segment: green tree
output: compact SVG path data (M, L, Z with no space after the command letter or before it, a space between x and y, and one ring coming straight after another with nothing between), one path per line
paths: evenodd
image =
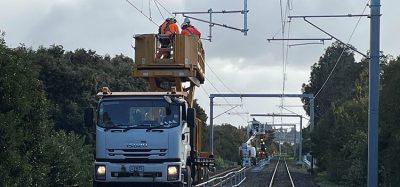
M317 124L320 119L330 107L333 102L341 102L345 101L350 97L355 84L355 81L358 77L362 69L362 64L355 62L353 51L339 42L334 42L331 46L326 49L324 54L319 59L311 68L310 80L309 80L308 84L302 84L302 92L305 94L316 94L322 87L336 63L339 60L335 69L330 78L314 101L315 117L315 123ZM304 108L309 116L308 103L308 98L303 98Z
M4 40L4 33L0 38L0 86L0 170L0 186L84 186L90 183L91 177L90 171L92 166L92 161L91 146L85 145L82 138L72 134L66 134L62 131L53 131L54 126L50 116L50 104L43 89L43 83L39 80L40 72L40 67L35 62L37 53L31 49L23 46L13 49L8 48ZM63 174L62 179L50 177L53 174ZM65 156L63 159L61 155Z
M336 41L332 46L328 47L317 63L312 66L311 76L308 84L303 84L302 89L303 93L309 93L316 94L323 85L337 61L339 61L329 80L315 99L315 127L312 133L304 132L305 149L311 149L318 161L318 170L327 172L329 179L338 183L353 186L365 185L366 165L366 161L367 111L366 85L366 61L359 63L355 62L353 52ZM307 100L303 98L304 108L308 107Z
M390 60L388 64L382 66L382 71L383 73L381 83L382 90L380 97L380 119L379 123L380 127L379 142L379 152L380 174L380 181L383 186L395 186L400 184L400 162L398 158L398 154L400 151L400 131L399 127L400 121L400 74L398 73L400 70L400 56L395 59Z
M222 159L227 160L234 162L240 160L239 155L239 146L247 140L247 136L245 132L229 124L221 124L223 125L218 125L214 126L214 154L220 156Z

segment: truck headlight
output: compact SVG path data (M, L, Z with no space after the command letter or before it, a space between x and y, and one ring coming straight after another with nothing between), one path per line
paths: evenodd
M105 180L106 178L106 167L103 165L96 165L95 168L95 178L99 180Z
M175 166L177 165L173 166L168 166L167 171L167 179L168 181L177 180L179 179L179 166Z

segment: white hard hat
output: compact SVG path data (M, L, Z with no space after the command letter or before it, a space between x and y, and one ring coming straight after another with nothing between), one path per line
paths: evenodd
M187 24L190 23L189 17L188 19L186 16L183 23Z

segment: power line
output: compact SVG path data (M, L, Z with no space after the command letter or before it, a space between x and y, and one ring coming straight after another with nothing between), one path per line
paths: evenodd
M222 84L226 89L233 93L235 93L235 91L234 91L228 87L220 77L216 74L211 66L206 62L205 62L207 66L214 75ZM235 112L238 112L236 111L238 110L234 109ZM227 101L225 97L223 97L226 101ZM247 108L245 112L248 112ZM210 82L209 79L208 81Z
M172 14L171 10L170 12L167 8L164 7L166 6L161 5L163 4L158 1L160 0L155 0L167 13L168 11L168 14L172 17L176 17Z
M138 8L132 3L128 0L125 1L127 2L139 12L144 16L151 22L157 26L159 25L153 21L152 18L143 13L143 11Z
M206 62L205 62L207 66L210 70L215 76L222 84L226 89L233 93L236 93L226 85L219 77L213 70L210 65Z
M149 16L152 20L151 9L150 4L150 0L148 0L148 4L149 12Z
M201 86L200 88L202 89L204 93L208 96L210 95L205 89L205 88Z
M160 9L156 1L157 0L153 0L153 1L159 12L163 19L165 19L165 18Z
M220 94L221 93L217 87L206 77L205 76L206 79L210 84L217 92L218 93ZM227 104L231 106L234 106L232 105L231 105L229 101L224 97L222 97ZM246 120L241 116L239 115L240 118L246 122L248 121ZM226 109L225 107L224 109ZM235 111L236 113L236 110Z
M293 114L295 114L300 116L304 119L309 120L311 119L305 117L304 116L293 111L288 109L285 107L280 107L283 109Z
M337 60L334 66L329 74L327 78L321 87L315 95L314 98L316 98L325 86L326 84L329 80L337 66L346 49L348 49L348 47L344 47L343 52L342 50L341 54ZM347 42L348 43L349 43L353 36L359 24L362 17L359 17L359 18L349 38ZM367 4L364 8L362 13L363 15L365 11L368 6L368 4L370 0L369 0L365 3Z
M283 9L282 0L280 0L280 6L281 22L282 26L281 27L281 32L282 38L285 38L286 26L286 22L288 22L289 23L288 26L287 37L289 38L290 35L290 21L287 20L287 15L290 15L290 12L293 8L290 3L292 3L288 0L287 0L285 6L285 10L283 14ZM285 49L285 41L282 41L282 88L282 94L286 93L285 92L286 83L287 77L287 63L289 51L289 39L286 43L286 52ZM281 100L281 104L283 107L284 103L284 99L282 96ZM281 118L281 122L283 120L282 116ZM281 111L282 113L282 108Z

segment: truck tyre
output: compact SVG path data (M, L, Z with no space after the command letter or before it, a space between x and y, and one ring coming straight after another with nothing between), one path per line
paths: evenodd
M191 187L192 185L191 169L190 167L186 167L184 175L184 182L187 183L182 186L186 187Z

